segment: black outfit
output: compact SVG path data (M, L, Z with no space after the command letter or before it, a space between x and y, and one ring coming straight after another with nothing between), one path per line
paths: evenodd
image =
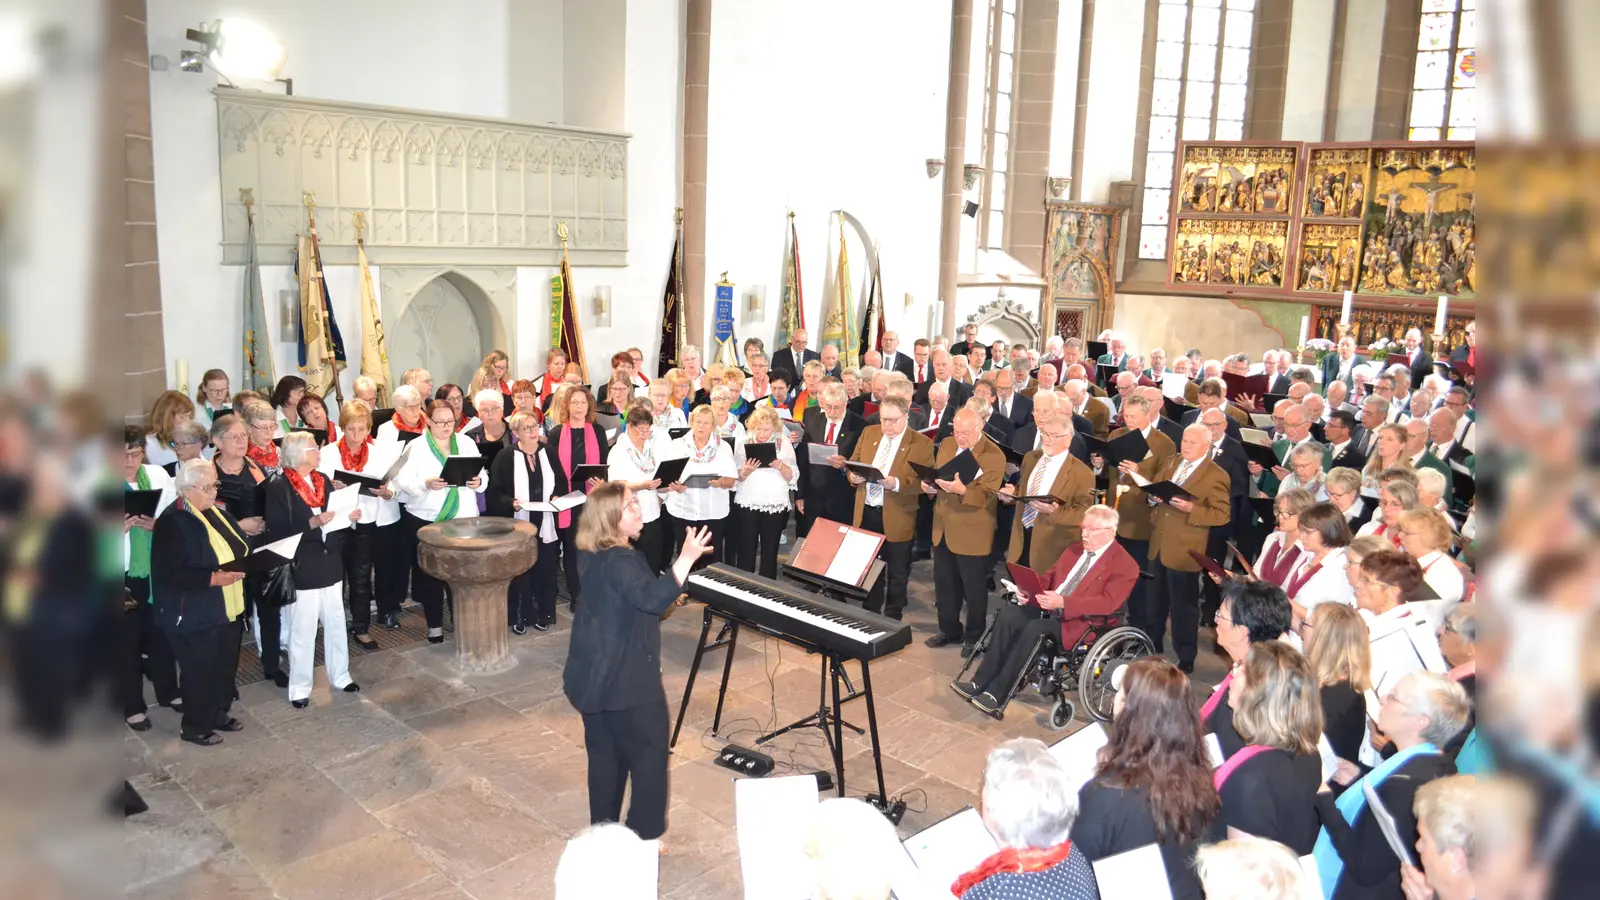
M255 616L259 629L258 651L264 675L269 682L284 678L281 663L281 607L294 598L275 596L272 589L277 582L271 572L247 575L244 581L246 609L242 622ZM225 504L228 514L235 520L265 516L264 494L258 494L255 488L281 476L272 471L264 470L253 460L246 457L238 474L231 474L216 466L219 487L218 504ZM245 535L252 550L271 542L264 530L255 536ZM253 474L259 472L262 478L259 482Z
M342 564L348 613L347 625L351 634L364 635L369 634L375 590L374 574L375 559L389 549L390 534L396 533L395 523L380 529L375 520L363 519L342 532ZM392 609L384 608L380 600L380 615L398 612L398 602Z
M1226 838L1226 826L1284 844L1298 857L1312 852L1321 826L1314 801L1322 781L1320 756L1315 752L1295 756L1276 748L1258 754L1239 765L1219 790L1223 810L1217 822L1217 839Z
M298 534L302 535L292 564L295 590L314 590L338 584L343 578L343 546L346 530L336 531L325 536L320 528L311 528L308 523L314 513L294 489L286 477L281 477L269 483L266 489L266 537L268 543ZM319 472L313 471L307 480L314 491L320 483L325 495L332 490L331 481Z
M885 367L902 374L909 380L915 381L914 357L897 350L892 354L885 354Z
M954 410L961 408L972 395L973 389L971 385L951 378L947 383L948 393L948 410L953 414ZM931 380L919 386L914 396L914 402L927 408L931 408L929 397L931 387L935 382Z
M507 626L530 623L547 627L555 622L558 563L558 542L541 543L537 547L535 562L529 569L513 578L508 586L507 603ZM485 491L486 515L514 519L515 465L526 466L530 502L542 502L546 500L543 489L543 475L538 454L526 455L518 451L502 451L490 465L489 483ZM534 513L530 515L530 523L538 528L542 522L543 513Z
M1344 865L1331 894L1333 900L1357 900L1401 897L1399 860L1390 849L1375 816L1369 812L1358 817L1353 827L1336 808L1334 794L1324 793L1315 796L1316 811ZM1414 848L1418 839L1418 829L1413 804L1418 789L1435 779L1456 774L1454 763L1441 754L1425 754L1412 758L1390 774L1376 789L1379 799L1394 818L1397 833L1406 847Z
M731 545L731 561L735 566L771 579L776 579L778 570L779 539L789 519L789 511L771 512L743 507L730 498L731 540L726 541ZM646 552L647 559L655 560Z
M847 524L853 520L855 490L849 483L843 470L826 465L809 465L809 444L826 442L828 427L826 415L817 407L807 411L804 417L802 439L795 451L797 465L803 467L798 479L798 498L805 502L799 530L800 535L808 533L811 523L820 517ZM849 458L865 425L862 418L847 410L837 428L834 440L839 455Z
M1002 701L1010 697L1018 679L1037 653L1039 640L1051 636L1061 637L1059 610L1044 614L1036 608L1003 601L978 669L971 680L983 691Z
M581 578L575 539L584 506L580 505L570 510L570 525L559 529L562 560L570 609L575 609L580 593ZM562 496L574 490L584 490L584 485L571 483L571 473L564 470L559 457L559 449L567 427L563 424L552 429L546 443L546 452L553 469L555 497ZM606 463L609 447L604 434L592 421L583 427L594 432L598 459L587 459L586 438L582 432L572 433L570 458L575 472L578 465L602 465Z
M1206 556L1220 562L1226 561L1226 543L1236 537L1236 529L1249 522L1252 514L1249 498L1250 481L1245 453L1237 440L1225 434L1220 444L1211 451L1211 461L1223 469L1230 477L1230 498L1231 520L1226 525L1212 527L1208 533ZM1221 587L1202 575L1201 582L1202 605L1200 613L1200 624L1211 624L1221 603Z
M1168 619L1170 615L1173 650L1181 667L1192 667L1197 654L1201 604L1200 573L1168 568L1159 557L1146 561L1146 570L1151 574L1151 586L1146 590L1143 605L1145 615L1134 623L1152 637L1158 651L1162 649L1162 635L1166 634Z
M884 615L897 621L901 620L907 601L907 593L914 541L894 542L885 539L879 550L878 557L886 563L879 576L874 582L863 603L865 610ZM882 507L863 504L861 528L868 531L884 534Z
M948 641L972 645L980 638L987 624L988 591L986 581L990 568L990 556L956 554L950 549L947 541L940 541L933 548L936 611L939 631ZM963 606L967 613L965 626L961 620Z
M771 354L770 370L773 374L784 373L788 379L788 383L792 386L800 385L804 367L807 362L814 360L820 360L820 352L809 349L805 349L797 358L791 347L785 346L776 350Z
M1232 417L1224 414L1225 424L1225 436L1236 441L1241 440L1241 433L1239 423ZM1204 411L1198 408L1185 412L1179 424L1184 428L1200 422L1200 415Z
M1352 688L1349 682L1339 682L1335 684L1322 686L1319 691L1324 720L1324 733L1336 757L1353 762L1357 760L1360 748L1365 738L1366 705L1363 696Z
M1005 414L1015 430L1032 423L1033 400L1014 391L1010 400L1010 408ZM994 409L999 412L1004 401L997 398Z
M1153 843L1158 845L1166 870L1173 900L1202 900L1204 895L1193 864L1199 841L1209 823L1198 823L1195 840L1180 842L1173 836L1163 836L1156 823L1147 790L1140 788L1121 788L1108 777L1101 774L1085 784L1079 792L1079 812L1069 838L1085 855L1091 863Z
M0 578L25 564L37 575L29 594L25 618L10 630L13 684L21 723L28 732L45 740L66 737L71 714L77 702L89 696L98 675L107 674L108 659L98 655L105 633L106 587L95 568L96 523L79 511L68 509L45 524L23 518L7 537L14 541L24 529L43 529L36 555L25 561L12 558L16 544L6 548Z
M129 717L145 714L148 708L144 700L143 679L149 678L159 705L168 706L181 697L176 661L166 635L156 626L148 578L135 578L125 574L125 589L135 602L135 608L123 617L128 668L122 675L123 715Z
M204 523L189 510L174 503L158 518L152 541L152 586L157 624L166 632L184 674L181 684L184 703L181 732L185 738L204 738L228 722L241 634L239 621L227 616L223 588L209 585L219 563ZM202 513L228 544L236 559L248 554L248 545L238 536L244 534L229 513L215 506Z
M681 590L675 576L654 576L642 553L625 546L579 555L584 587L583 603L574 615L569 653L563 676L563 693L584 718L591 823L619 821L624 791L631 776L631 804L625 824L645 840L657 839L665 831L667 803L668 717L661 675L660 616L670 608Z

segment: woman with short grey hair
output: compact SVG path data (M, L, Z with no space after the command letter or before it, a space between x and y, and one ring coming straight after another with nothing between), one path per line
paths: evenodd
M983 821L1002 849L957 880L950 891L965 900L1026 900L1052 898L1067 900L1098 900L1099 895L1090 862L1068 839L1078 811L1078 792L1068 773L1041 741L1021 738L1007 741L988 753L981 804Z
M163 467L169 475L175 475L177 466L183 462L193 459L210 457L207 447L209 440L209 429L198 422L192 420L173 427L170 447L177 457L176 461L168 463Z
M333 490L332 481L317 470L321 454L311 433L293 432L282 439L283 477L269 482L266 488L266 524L270 542L301 535L292 564L295 598L289 607L290 627L288 696L293 706L304 709L309 703L315 664L315 640L319 622L324 631L324 660L330 686L350 692L359 691L348 672L348 650L343 595L343 529L324 533L324 527L332 523L336 515L346 515L352 524L362 518L359 506L346 513L327 510L328 496Z
M410 440L423 433L427 427L427 421L423 408L425 400L415 386L404 384L395 389L390 398L394 411L393 417L388 421L377 424L376 433L378 442L391 442L401 440Z

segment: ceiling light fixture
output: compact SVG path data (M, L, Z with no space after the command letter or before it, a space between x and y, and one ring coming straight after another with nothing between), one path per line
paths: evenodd
M248 20L236 19L218 19L210 24L186 31L187 39L200 45L201 51L187 50L182 53L180 69L195 73L208 64L232 84L233 78L261 81L278 80L287 57L286 48L265 28Z

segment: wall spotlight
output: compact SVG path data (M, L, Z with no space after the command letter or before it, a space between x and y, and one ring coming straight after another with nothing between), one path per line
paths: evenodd
M288 52L267 29L250 21L238 19L219 19L208 25L186 30L186 39L202 46L200 51L185 51L180 66L184 71L200 71L204 64L209 64L226 79L239 78L260 81L271 81L279 79Z

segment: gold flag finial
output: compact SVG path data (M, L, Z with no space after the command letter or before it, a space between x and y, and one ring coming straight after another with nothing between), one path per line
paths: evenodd
M569 230L566 222L557 222L557 230L558 236L564 248L569 240Z
M681 226L684 218L684 209L681 207L677 207L675 211L675 223Z
M724 271L721 275L718 284L720 286L732 286L732 282L728 279L728 272Z
M302 196L303 205L309 210L314 211L316 204L314 191L303 191Z
M253 188L239 188L240 203L248 209L252 208L254 203L253 192Z
M356 211L352 213L352 219L353 225L356 231L356 238L358 242L362 241L364 233L367 227L366 218L364 211Z
M788 212L788 218L792 220L795 218L795 213L791 208Z

